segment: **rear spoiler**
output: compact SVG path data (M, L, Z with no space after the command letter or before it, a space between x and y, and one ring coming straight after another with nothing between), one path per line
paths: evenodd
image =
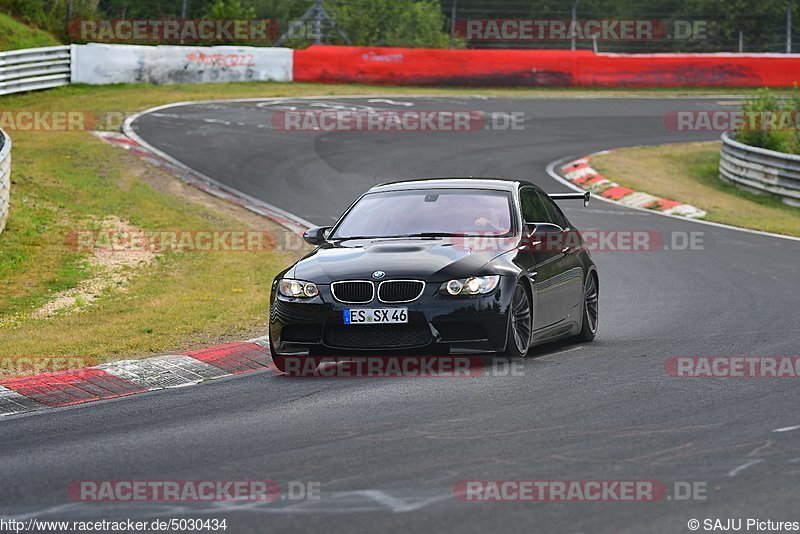
M584 206L588 206L591 194L588 190L584 193L561 193L547 194L550 198L556 201L563 200L583 200Z

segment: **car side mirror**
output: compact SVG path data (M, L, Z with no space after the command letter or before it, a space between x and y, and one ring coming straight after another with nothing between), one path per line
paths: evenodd
M327 226L325 227L313 227L309 229L304 232L303 239L309 244L313 246L318 246L325 243L327 237L332 227Z
M564 229L557 225L549 223L526 223L523 228L522 249L533 252L556 253L561 252L563 247L563 241Z

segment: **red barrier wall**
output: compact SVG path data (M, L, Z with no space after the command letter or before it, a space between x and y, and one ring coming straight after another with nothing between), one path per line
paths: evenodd
M314 46L307 49L296 51L294 57L294 81L388 84L484 86L506 85L511 86L571 86L577 82L577 57L592 56L591 52L547 51L532 52L516 50L499 51L350 47Z
M693 54L680 55L666 54L644 55L600 55L578 59L579 86L673 87L683 86L704 87L716 86L729 87L791 86L800 79L800 56L767 55Z
M731 87L790 86L800 79L800 55L758 55L698 54L676 55L670 54L634 55L594 54L588 51L536 50L462 50L314 46L294 53L294 80L300 82L368 83L375 84L476 86L543 86L632 87L725 86Z

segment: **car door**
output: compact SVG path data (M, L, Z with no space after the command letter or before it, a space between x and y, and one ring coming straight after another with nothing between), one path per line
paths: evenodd
M569 315L569 288L565 283L565 272L569 270L569 259L560 246L552 246L552 242L535 246L527 247L520 252L519 259L523 267L527 272L533 284L535 305L535 329L547 328L563 321ZM534 187L523 187L520 191L521 209L525 224L539 224L543 223L556 224L548 211L544 196Z
M564 307L564 318L569 322L577 323L581 321L583 294L583 266L579 255L580 247L579 233L570 227L570 223L556 203L547 194L539 193L546 208L550 222L562 228L562 246L561 251L563 256L560 260L560 275L558 297Z

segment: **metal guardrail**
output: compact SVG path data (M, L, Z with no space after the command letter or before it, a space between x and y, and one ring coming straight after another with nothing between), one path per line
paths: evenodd
M722 136L721 160L719 168L720 178L730 181L744 188L757 193L768 193L780 196L785 204L800 207L800 156L751 146L735 141L727 131Z
M0 233L4 230L9 208L11 181L10 175L11 173L11 140L1 128L0 131Z
M26 91L51 88L70 84L71 71L70 52L70 46L58 46L0 52L0 95Z

